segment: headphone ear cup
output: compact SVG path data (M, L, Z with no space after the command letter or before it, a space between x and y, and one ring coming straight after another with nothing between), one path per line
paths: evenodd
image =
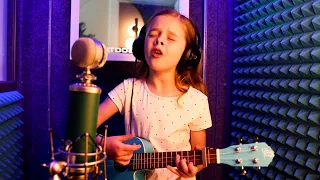
M137 37L133 43L132 50L132 54L133 52L134 57L142 61L145 61L144 50L144 38L145 40L144 36L139 36L138 39Z
M144 25L141 29L139 35L135 40L133 43L132 50L132 52L135 58L144 62L145 62L144 49L144 44L146 32L146 26Z
M189 69L193 69L197 68L197 67L199 64L201 59L201 55L200 48L198 47L193 47L190 53L188 61L188 65Z

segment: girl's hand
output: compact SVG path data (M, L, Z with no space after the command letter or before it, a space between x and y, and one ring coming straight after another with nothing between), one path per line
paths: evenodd
M203 169L202 165L196 166L194 166L193 162L191 162L187 163L185 158L181 159L179 155L177 155L176 158L176 168L172 168L174 167L168 165L167 168L172 172L177 175L181 177L187 178L190 177L194 177L197 173ZM195 146L195 150L200 150L202 149L198 146Z
M133 139L133 135L124 135L120 136L115 136L107 137L106 141L106 145L107 157L111 159L124 166L129 164L130 161L133 155L133 152L136 150L140 149L141 147L140 145L132 144L134 145L124 144L123 142L131 139L132 137ZM104 139L103 141L102 139L102 143L99 145L103 146Z

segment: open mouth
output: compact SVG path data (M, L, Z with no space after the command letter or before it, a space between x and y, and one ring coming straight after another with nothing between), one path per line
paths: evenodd
M162 50L157 49L153 49L152 51L152 55L155 57L159 57L163 55L161 51Z

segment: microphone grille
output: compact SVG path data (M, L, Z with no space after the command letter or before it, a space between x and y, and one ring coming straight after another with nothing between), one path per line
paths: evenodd
M107 57L107 52L104 44L93 38L84 37L80 37L73 45L71 51L71 57L73 62L78 66L83 68L87 68L87 67L91 69L98 68L102 67L106 61Z

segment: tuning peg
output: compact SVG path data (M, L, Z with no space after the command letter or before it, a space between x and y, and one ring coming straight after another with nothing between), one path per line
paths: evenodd
M258 147L256 146L252 146L251 149L253 151L257 151L258 149Z
M240 171L240 175L242 175L242 176L246 175L247 172L246 171L242 165Z
M239 147L237 147L233 150L238 153L241 152L241 148Z
M257 137L259 136L254 136L254 142L256 142L257 143L259 138Z
M255 164L258 164L259 163L259 159L257 158L255 158L251 161Z
M238 138L238 143L241 144L242 144L242 138Z
M261 173L261 166L258 166L257 169L258 172Z

